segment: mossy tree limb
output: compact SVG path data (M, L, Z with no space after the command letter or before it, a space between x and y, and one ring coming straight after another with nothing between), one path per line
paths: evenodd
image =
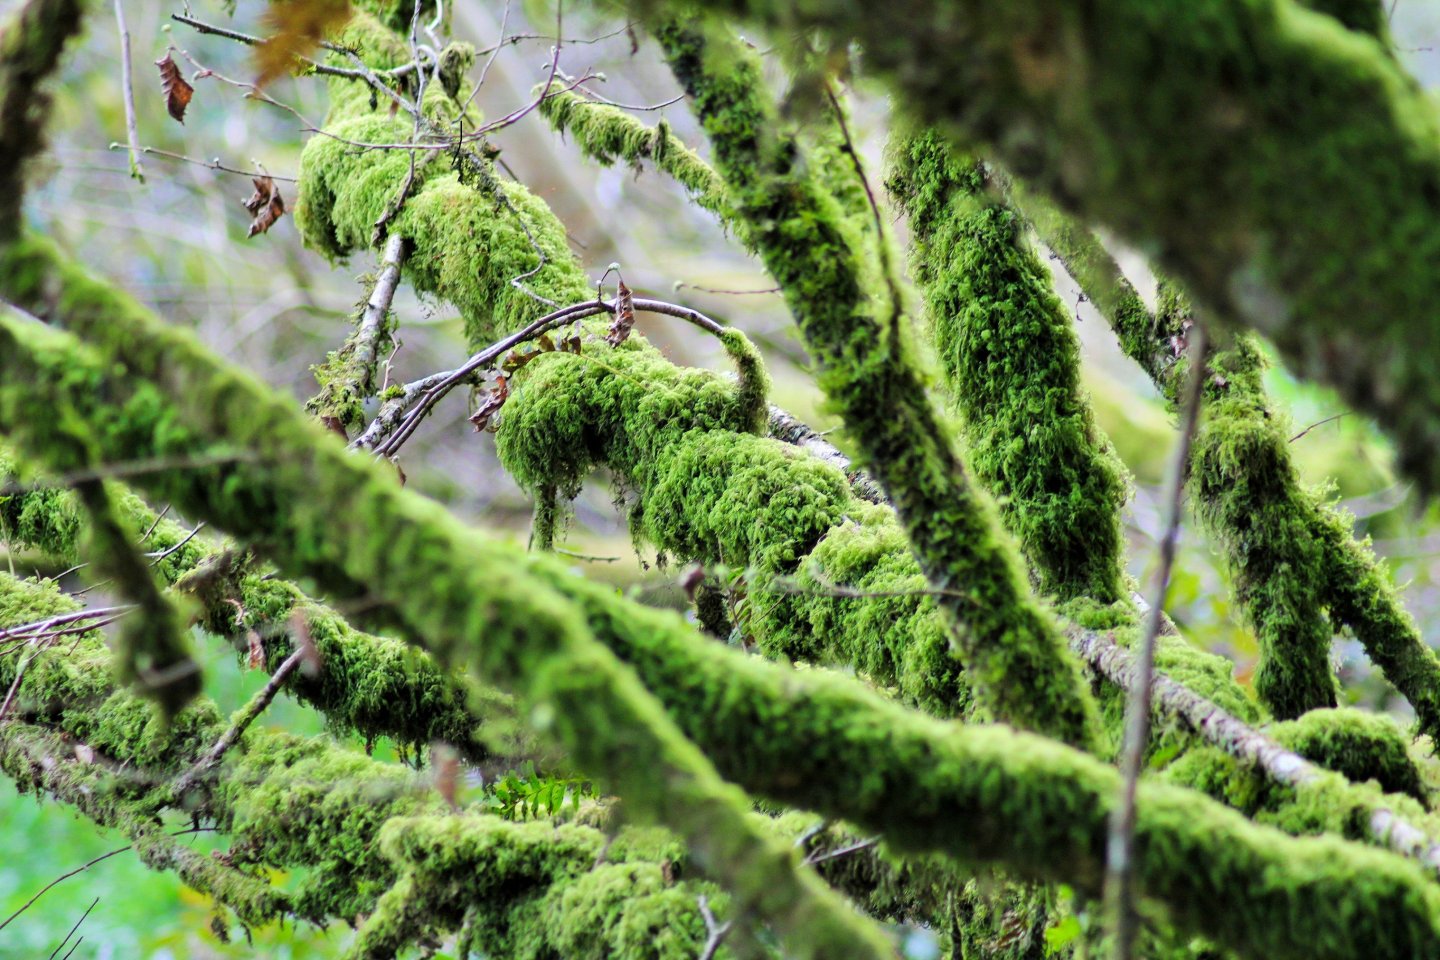
M1349 628L1387 678L1414 707L1420 732L1440 741L1440 660L1425 642L1373 551L1353 535L1350 518L1301 485L1290 452L1285 422L1262 384L1263 361L1256 344L1243 336L1213 363L1219 376L1210 386L1212 422L1198 440L1192 482L1200 513L1227 552L1231 566L1244 568L1236 581L1243 602L1269 601L1250 613L1266 653L1272 648L1272 630L1287 630L1303 638L1304 649L1327 649L1330 626ZM1160 311L1151 311L1092 232L1042 199L1022 190L1019 195L1030 223L1112 327L1125 353L1141 365L1173 404L1176 379L1171 338L1181 334L1185 313L1173 288L1164 291ZM1304 705L1323 705L1329 685L1329 667L1311 654L1312 695L1292 698L1283 715L1292 715Z
M1124 469L1098 428L1079 381L1079 346L1069 316L1053 290L1047 271L1027 243L1022 220L1003 200L992 195L988 167L978 159L953 152L935 131L924 131L892 141L889 189L909 218L913 239L910 264L925 297L928 321L952 397L962 417L968 465L999 502L1006 527L1015 534L1037 574L1040 589L1063 602L1084 596L1105 605L1125 597L1120 512L1126 493Z
M267 670L272 670L295 649L296 615L327 668L317 679L297 672L286 679L286 690L322 713L332 730L357 733L366 738L390 737L405 750L421 751L437 740L453 745L469 762L490 766L500 756L535 755L538 745L519 729L512 698L438 667L432 658L400 640L357 630L338 611L310 599L294 584L261 567L246 551L226 549L214 552L173 519L157 516L139 497L112 484L114 504L126 525L149 533L136 547L167 556L154 568L163 581L171 583L183 606L195 605L194 616L207 631L232 643L239 657L249 659L252 639L259 639ZM42 477L28 491L0 497L0 520L16 545L37 547L66 568L83 562L87 517L72 492L45 485ZM21 463L0 447L0 482L17 482Z
M295 422L293 411L248 378L222 369L186 335L157 323L134 302L84 275L43 242L28 240L6 249L0 287L54 323L83 336L92 351L125 362L134 391L115 411L131 425L96 435L98 445L122 439L149 449L211 445L204 434L252 450L258 460L175 474L151 491L174 485L174 503L248 539L290 573L310 575L338 596L364 597L378 616L388 615L450 667L463 668L520 694L535 726L562 747L578 768L614 788L636 814L661 819L689 841L699 861L735 898L737 916L766 920L801 956L826 956L843 949L883 957L888 949L876 930L855 916L808 871L797 871L790 852L745 825L740 791L723 783L699 751L680 734L630 671L590 637L577 610L550 586L538 582L502 550L454 527L442 510L402 491L378 468L362 463L315 429ZM5 361L24 362L20 343L29 340L46 362L68 369L68 382L80 375L66 337L21 321L8 322ZM42 460L47 456L45 441L26 427L32 403L8 389L0 404L7 427ZM178 410L161 400L194 376L211 385ZM131 340L143 328L146 342Z
M808 173L796 142L784 135L752 52L715 30L670 20L655 29L673 71L694 102L749 243L782 287L801 333L819 361L818 382L842 414L864 457L864 462L888 492L929 583L938 590L959 592L938 597L972 686L995 718L1093 748L1099 741L1094 706L1052 620L1034 600L991 504L978 490L951 447L949 435L930 404L901 334L897 303L890 303L888 320L879 316L860 237L850 232L832 195Z
M0 185L0 243L19 235L22 222L20 210L23 165L42 147L43 125L48 113L49 97L38 88L55 68L65 44L80 29L83 0L28 0L7 17L0 31Z
M1160 265L1177 276L1216 320L1246 324L1269 337L1297 372L1336 387L1349 403L1375 416L1397 443L1401 468L1428 489L1440 484L1440 388L1430 306L1440 298L1440 126L1433 102L1379 40L1288 0L1233 0L1211 5L1145 0L1105 0L1080 7L1041 0L902 1L891 5L727 0L708 9L748 17L772 29L817 32L835 43L862 42L871 73L885 78L924 121L994 151L997 160L1070 209L1111 227L1137 246L1158 251Z
M1020 877L1068 882L1093 893L1099 882L1105 818L1119 785L1115 772L1091 757L1047 740L997 727L956 727L918 716L867 692L853 680L784 670L703 642L674 615L642 609L574 576L548 558L525 554L462 531L441 510L396 487L392 478L351 456L261 386L210 359L182 334L157 323L127 302L66 270L62 314L55 303L33 302L110 350L136 350L123 377L90 348L25 321L0 320L6 347L0 354L0 420L43 449L43 440L23 430L37 404L70 403L91 422L101 451L117 459L243 446L256 456L229 465L140 478L186 510L258 543L336 592L350 592L362 576L377 613L391 612L436 651L455 656L464 615L434 589L460 576L464 596L487 604L484 664L503 666L509 644L496 625L522 621L530 657L540 610L570 610L634 669L728 777L776 800L818 810L883 833L897 850L943 850L972 862L999 863ZM1141 878L1148 895L1170 906L1177 924L1252 955L1290 958L1422 953L1440 946L1440 893L1403 859L1332 839L1295 840L1257 826L1187 790L1144 784L1140 807ZM93 327L82 316L96 299L105 304ZM587 711L577 722L588 738L599 722ZM361 525L336 524L336 502L346 505L340 516L361 518ZM182 371L189 388L155 385ZM660 814L667 821L684 816L683 805ZM396 567L384 558L393 550L408 559ZM559 712L549 722L567 726L572 719ZM435 569L414 570L417 557ZM624 768L623 755L603 765Z

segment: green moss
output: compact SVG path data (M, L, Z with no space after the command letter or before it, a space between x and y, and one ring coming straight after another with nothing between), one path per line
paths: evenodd
M1253 625L1262 653L1255 675L1255 688L1277 717L1294 718L1308 710L1336 705L1338 686L1328 657L1333 629L1325 615L1324 548L1311 527L1317 512L1311 495L1300 487L1280 421L1264 408L1257 345L1243 338L1229 351L1212 356L1209 366L1214 375L1206 394L1205 418L1193 444L1190 481L1199 515L1227 553L1236 594Z
M1216 374L1206 388L1209 418L1192 451L1191 484L1201 518L1226 552L1240 598L1260 640L1263 660L1257 683L1282 717L1335 702L1328 661L1329 636L1335 627L1349 627L1387 678L1414 706L1420 731L1435 739L1440 731L1440 661L1426 644L1370 547L1354 538L1350 517L1326 503L1323 492L1303 489L1289 452L1286 425L1262 387L1263 357L1255 340L1242 336L1210 364ZM1183 324L1191 319L1188 302L1175 283L1162 282L1159 310L1152 315L1092 233L1045 203L1025 193L1026 209L1041 235L1110 323L1126 353L1146 370L1173 404L1181 381L1171 338L1183 335Z
M317 426L297 421L293 411L250 377L218 368L187 334L159 325L135 304L58 260L45 243L29 242L6 261L37 257L54 271L35 310L50 317L63 312L67 328L86 338L86 346L36 324L1 319L0 383L47 382L93 403L110 388L105 411L90 433L100 450L121 443L130 458L213 449L219 437L250 455L224 465L144 477L147 490L238 534L293 573L314 577L337 599L364 597L369 610L389 614L409 635L428 637L429 647L447 667L469 669L519 694L534 728L565 749L578 768L624 797L637 815L663 819L687 840L705 869L735 897L738 910L753 910L773 925L797 956L826 956L843 949L883 957L884 940L810 876L794 872L789 851L757 834L743 822L743 794L723 781L628 670L592 638L577 610L552 588L540 587L514 555L455 527L438 506L406 493L380 467L359 462ZM0 421L31 454L46 458L47 442L33 427L39 391L0 388ZM153 381L175 384L177 376L190 382L179 408L164 404ZM122 360L127 374L113 383L107 375ZM11 363L30 367L30 376L18 377ZM451 563L462 552L470 557L461 567ZM17 271L0 268L0 283Z
M550 661L545 652L554 617L581 624L619 655L731 780L778 801L815 809L885 835L896 851L940 850L974 863L1000 863L1020 877L1068 882L1089 893L1098 892L1107 815L1119 788L1118 773L1090 756L1042 738L997 727L961 727L924 718L877 697L846 678L783 669L702 641L675 615L639 608L554 561L480 538L364 460L352 457L258 384L216 364L183 335L110 298L88 323L76 297L97 289L72 291L67 322L100 342L125 346L132 375L119 377L88 348L32 324L0 319L0 382L25 386L0 390L0 423L27 443L44 444L22 426L61 396L84 414L102 451L117 458L198 452L241 443L257 457L229 466L221 478L196 470L142 477L150 491L272 550L291 570L307 572L339 596L361 581L372 610L390 614L443 658L525 684L534 721L620 785L628 807L683 826L697 864L730 888L736 911L765 884L764 915L779 914L770 859L737 872L716 866L741 862L749 829L737 835L729 815L672 771L659 772L661 753L639 725L664 730L659 713L637 697L628 722L615 722L612 667L579 646ZM1333 839L1291 840L1179 788L1142 783L1138 832L1142 888L1171 909L1177 928L1210 933L1221 943L1276 957L1411 955L1440 941L1440 897L1414 863ZM155 395L135 379L182 374L187 387L138 416L133 400ZM854 950L849 930L834 941L840 951Z
M663 118L652 128L618 108L584 98L572 92L552 88L552 94L540 104L540 113L557 131L572 138L586 156L606 165L623 162L638 170L645 159L650 161L685 187L697 205L716 214L724 222L729 223L733 217L723 183L711 167L677 138Z
M1106 604L1125 597L1120 513L1126 494L1123 469L1098 428L1079 383L1079 345L1068 314L1053 290L1047 270L1027 244L1018 215L1001 200L988 195L990 175L984 162L953 153L932 130L901 140L892 147L893 169L887 184L909 218L913 239L911 267L924 292L929 323L952 397L963 419L967 462L1000 504L1001 519L1020 543L1037 574L1041 590L1063 601L1085 596Z
M1373 780L1387 793L1404 793L1423 803L1429 803L1420 772L1407 750L1407 738L1394 720L1387 716L1346 709L1312 711L1299 719L1275 725L1270 732L1276 740L1320 766L1344 775L1348 780L1358 783Z
M979 701L998 719L1092 747L1097 741L1093 705L1050 617L1031 599L1017 557L1000 529L993 507L977 489L951 447L949 435L928 401L894 313L882 320L862 255L865 242L854 236L831 192L809 176L795 140L782 135L752 52L716 32L671 21L654 30L678 79L691 96L714 149L714 158L745 228L743 235L784 290L798 327L819 364L818 381L856 439L863 466L874 473L887 490L930 587L942 591L936 599Z

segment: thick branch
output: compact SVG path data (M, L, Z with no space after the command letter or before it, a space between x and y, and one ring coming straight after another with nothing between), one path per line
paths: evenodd
M714 146L715 163L746 226L743 234L784 290L799 329L819 362L819 384L838 406L867 466L886 489L930 586L940 592L962 584L967 595L936 598L977 698L998 719L1090 748L1099 743L1095 709L1055 625L1031 594L1017 555L1000 526L992 503L977 487L956 454L910 358L901 333L900 302L892 293L882 319L875 305L888 299L868 288L864 243L848 228L831 192L812 177L795 140L774 134L781 126L754 54L730 38L672 21L655 31L675 74L690 95Z
M1096 893L1106 817L1119 783L1115 771L1076 750L1000 727L958 727L923 718L865 691L854 680L783 669L703 642L677 616L641 608L571 574L562 564L483 539L342 449L262 387L227 371L177 331L152 320L131 303L64 269L68 326L129 359L126 378L87 348L25 321L0 320L0 384L0 415L0 422L43 449L44 440L24 426L63 400L94 426L109 455L127 458L234 444L253 450L256 458L226 465L223 482L211 468L144 477L146 484L188 512L258 543L337 594L354 593L361 582L372 609L405 623L411 634L454 663L474 656L492 676L536 668L541 631L553 616L573 616L626 660L728 777L776 800L816 809L884 835L901 849L950 851L972 862L1001 863L1021 877L1059 880ZM1405 860L1333 839L1290 840L1184 789L1142 784L1138 835L1142 889L1169 906L1177 923L1251 955L1293 958L1423 954L1440 946L1440 893ZM592 711L598 662L569 655L558 669L587 699L566 699L550 718L569 744L614 728L610 718ZM655 803L628 779L638 761L645 787L677 782L656 776L653 753L628 748L602 757L577 751L594 768L619 772L632 797ZM688 821L700 805L685 796L663 816ZM54 305L27 295L41 313L55 314ZM142 402L135 403L135 375L146 379ZM713 826L715 810L697 813ZM166 385L157 409L155 384Z

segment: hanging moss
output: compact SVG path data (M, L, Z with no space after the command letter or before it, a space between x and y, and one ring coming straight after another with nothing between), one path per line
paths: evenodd
M887 184L909 218L913 239L911 267L924 292L929 323L953 399L963 419L967 461L997 500L1005 526L1016 536L1038 576L1040 589L1064 601L1084 596L1106 604L1125 598L1120 513L1126 493L1122 467L1099 431L1079 383L1079 345L1068 314L1052 289L1048 272L1026 243L1019 216L1001 200L987 195L989 174L983 162L953 153L932 130L899 140L891 149L894 167Z

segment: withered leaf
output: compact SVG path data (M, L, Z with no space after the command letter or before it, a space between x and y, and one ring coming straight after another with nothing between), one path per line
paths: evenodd
M485 393L476 411L469 419L475 426L477 432L491 428L494 416L498 413L508 397L509 393L507 377L500 375L497 379L497 385L491 390Z
M507 374L512 374L524 366L540 352L536 351L522 351L517 349L510 352L503 360L501 366L502 371Z
M581 353L581 339L577 328L572 328L559 340L559 347L562 352L566 352L577 354Z
M625 341L629 336L634 324L634 312L632 291L622 282L618 281L615 315L606 335L606 342L613 347L617 347Z
M258 73L256 85L262 87L292 70L298 58L308 56L315 51L327 32L345 23L352 16L348 0L273 0L264 17L265 24L274 32L264 41L255 47L253 57Z
M253 218L246 237L252 237L258 233L265 233L285 212L284 202L278 187L270 176L252 177L255 192L242 203Z
M193 86L186 80L168 52L164 56L155 62L161 76L161 88L166 100L167 110L173 119L183 124L186 109L192 98L194 90Z
M265 664L265 654L263 640L257 631L250 629L247 636L248 646L248 664L251 669L262 669Z
M537 343L541 351L549 352L557 349L553 340L548 334L542 333L537 339Z

